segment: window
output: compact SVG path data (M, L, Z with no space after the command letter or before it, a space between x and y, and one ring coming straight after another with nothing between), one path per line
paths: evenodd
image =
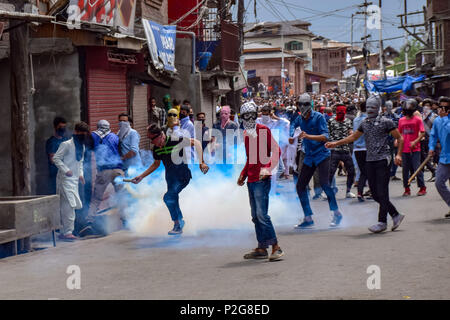
M285 49L288 50L296 51L297 50L303 50L303 43L298 41L289 41L291 42L285 43Z

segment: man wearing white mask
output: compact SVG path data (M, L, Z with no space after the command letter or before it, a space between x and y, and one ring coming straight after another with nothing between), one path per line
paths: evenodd
M119 150L123 164L123 169L126 173L129 167L140 167L142 164L139 151L140 136L138 132L132 128L130 123L131 119L128 114L124 113L119 115L119 130L118 134L119 138Z

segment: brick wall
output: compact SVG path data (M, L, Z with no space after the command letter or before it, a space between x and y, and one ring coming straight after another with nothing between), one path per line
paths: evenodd
M168 25L168 0L137 0L136 7L136 13L135 34L136 36L145 38L145 34L141 22L141 18L151 20L157 23L164 25Z

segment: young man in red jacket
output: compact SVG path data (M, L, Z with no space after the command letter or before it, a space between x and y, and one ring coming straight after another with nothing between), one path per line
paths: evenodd
M245 131L245 144L247 159L246 164L237 182L238 186L243 186L247 178L248 189L251 209L252 219L255 225L256 236L258 243L258 247L249 253L245 254L243 259L264 259L269 258L270 261L279 260L284 254L278 243L273 225L268 214L269 200L269 194L271 186L271 173L273 169L277 167L280 155L280 148L272 136L269 128L263 125L256 124L257 114L257 107L253 102L249 102L242 105L240 111ZM272 247L272 254L268 257L267 249L270 244Z

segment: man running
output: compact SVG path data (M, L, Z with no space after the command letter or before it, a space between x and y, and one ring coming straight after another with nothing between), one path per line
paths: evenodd
M294 227L300 229L309 228L314 225L312 218L313 213L310 204L307 192L307 187L317 167L318 168L320 184L327 197L330 210L333 211L333 218L330 227L338 227L342 219L342 215L339 211L334 192L329 183L330 151L325 148L325 143L328 139L328 129L326 121L322 114L312 110L310 94L304 93L299 98L298 104L301 115L296 118L291 124L291 137L288 142L293 143L294 138L292 137L296 128L300 127L302 131L299 137L303 141L305 152L305 156L296 187L297 191L305 216L303 222Z
M133 183L138 184L144 178L159 168L161 161L163 162L165 169L165 177L167 185L167 191L163 199L170 213L174 226L172 230L167 233L170 235L180 235L185 224L179 204L179 194L189 183L192 177L191 172L185 160L184 153L184 145L183 140L188 138L183 138L180 131L177 139L175 133L170 136L166 136L165 132L156 124L151 124L147 130L150 141L153 146L153 152L154 162L149 168L140 175L132 179ZM195 146L200 163L199 168L205 175L210 168L203 162L203 155L201 143L197 140L193 139L189 139L190 146ZM179 156L184 160L179 164L174 162Z
M392 120L379 116L379 112L381 105L380 99L376 97L370 97L366 102L367 117L353 134L341 140L334 142L329 142L324 145L328 148L334 148L340 145L347 144L354 142L364 134L366 142L366 147L367 151L366 158L366 169L367 177L373 198L380 206L379 210L378 223L370 227L368 230L374 233L379 233L387 230L387 213L391 215L393 222L392 231L397 230L405 215L400 214L389 199L389 189L388 187L390 175L390 150L388 142L390 133L398 142L398 152L395 158L396 165L401 165L402 159L403 139Z

